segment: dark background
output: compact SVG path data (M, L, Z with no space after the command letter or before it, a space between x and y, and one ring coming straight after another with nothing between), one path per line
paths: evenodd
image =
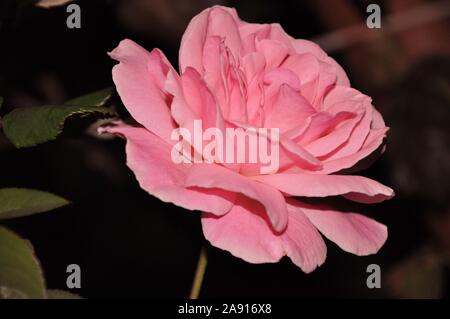
M355 205L350 208L375 218L389 227L389 239L377 255L359 258L343 251L328 240L328 255L325 264L311 274L305 274L286 258L276 264L251 265L216 248L208 247L209 262L200 297L345 297L368 298L393 297L440 298L449 296L450 210L449 200L450 160L449 126L450 120L449 1L389 0L376 2L382 7L382 28L378 30L365 28L367 1L326 0L312 1L205 1L160 0L74 1L81 6L81 29L67 29L66 24L66 6L45 9L34 6L32 1L0 0L0 95L6 98L0 116L17 107L60 103L67 99L113 85L110 72L114 62L106 55L124 38L131 38L149 50L155 47L162 49L175 67L181 35L190 19L204 8L215 3L236 7L241 18L250 22L279 22L291 36L315 40L347 70L353 86L374 98L374 104L381 112L391 130L388 134L387 151L374 165L360 173L393 187L398 195L393 200L375 205ZM199 214L160 201L141 190L132 173L125 165L124 141L117 139L109 140L99 139L85 130L90 121L69 122L62 136L55 141L34 148L17 150L0 134L0 187L26 187L49 191L70 199L73 204L49 213L8 221L6 225L31 241L41 262L49 288L66 289L66 267L74 262L82 268L82 288L75 292L87 298L122 297L188 297L200 249L204 243ZM368 289L366 267L372 263L382 266L382 289ZM329 40L331 32L355 25L362 26L357 33L347 32L338 42ZM434 4L441 16L420 25L407 25L429 15ZM401 28L392 27L402 14L415 8L419 14L406 19ZM112 104L125 119L128 114L116 95Z

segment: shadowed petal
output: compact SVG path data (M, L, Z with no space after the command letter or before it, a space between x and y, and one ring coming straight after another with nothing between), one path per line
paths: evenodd
M279 261L285 255L289 256L293 262L305 272L309 273L322 264L326 257L326 246L321 236L298 207L289 207L289 221L286 230L280 234L275 233L268 222L263 207L257 202L243 196L238 196L235 205L228 214L222 217L216 217L210 214L202 214L202 224L205 237L214 246L228 251L235 256L252 263L271 263Z
M288 216L287 212L286 203L284 198L279 191L272 187L252 180L218 165L202 164L197 164L192 167L187 177L186 182L187 186L194 186L206 188L218 188L233 192L238 192L247 196L261 203L265 208L268 216L275 230L282 231L286 228Z
M264 175L254 176L253 179L272 186L286 194L292 196L317 197L323 197L341 195L346 195L346 197L357 202L370 203L379 202L393 197L394 193L392 189L383 185L378 182L362 176L342 175L332 175L306 174L292 174L282 173L280 174Z
M187 209L192 210L200 210L219 215L227 213L233 205L235 194L224 190L212 188L208 189L204 189L196 187L187 189L185 183L187 172L192 168L193 164L187 163L175 164L171 158L171 146L144 128L138 127L134 127L123 124L115 126L102 128L102 131L116 134L125 137L127 141L126 145L127 163L136 176L141 188L165 202L170 202Z
M386 240L388 235L386 226L374 220L359 214L353 213L344 213L329 209L313 207L296 201L290 201L290 203L301 208L304 213L318 230L326 237L335 243L343 250L359 256L374 254L382 247Z

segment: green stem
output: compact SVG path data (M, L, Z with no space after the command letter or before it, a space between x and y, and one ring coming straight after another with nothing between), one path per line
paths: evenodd
M190 294L189 298L192 299L198 299L202 285L206 268L207 266L207 256L205 247L202 247L199 258L193 283Z

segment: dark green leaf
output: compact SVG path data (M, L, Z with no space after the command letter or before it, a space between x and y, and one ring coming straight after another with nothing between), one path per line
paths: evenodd
M28 189L16 188L4 188L0 190L0 219L12 218L30 215L32 214L44 212L67 205L69 202L63 198L46 192Z
M103 106L108 100L111 96L113 91L111 87L106 89L100 90L92 93L75 98L68 101L64 103L64 105L77 106Z
M26 241L4 227L0 227L0 297L17 298L46 298L45 283L39 263L34 254L34 251Z
M66 120L71 117L76 116L83 117L92 114L98 114L104 117L112 117L118 115L109 108L92 106L73 106L65 105L63 106L45 106L39 107L19 108L14 110L3 118L3 125L4 133L17 148L29 147L55 139L62 131Z
M83 299L82 297L76 294L69 292L61 290L55 289L51 289L53 290L47 290L47 298L50 299Z

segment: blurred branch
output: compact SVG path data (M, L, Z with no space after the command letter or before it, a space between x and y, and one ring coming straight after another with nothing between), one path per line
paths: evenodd
M73 0L41 0L36 3L36 6L44 8L49 8L66 4L72 1Z
M381 31L385 34L401 33L401 32L428 24L432 22L441 21L450 17L450 2L445 0L433 3L427 3L399 13L389 15L383 23ZM381 36L381 32L372 32L375 30L368 29L365 23L357 24L342 28L314 39L312 40L317 43L329 53L344 50L354 45L377 40Z

